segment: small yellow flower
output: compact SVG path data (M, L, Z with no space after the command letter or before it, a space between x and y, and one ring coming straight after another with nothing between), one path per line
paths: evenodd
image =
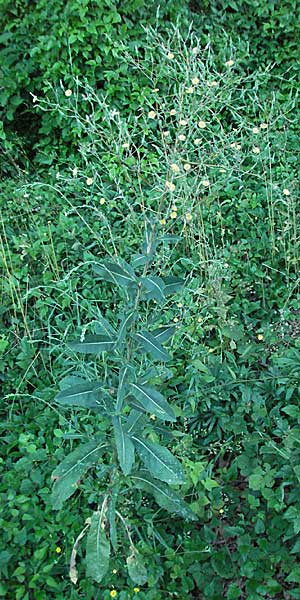
M234 61L231 59L225 62L225 66L230 67L234 65Z
M159 92L159 88L154 88L153 91L155 93Z
M172 116L176 115L176 109L171 109L169 114Z
M226 169L222 168L220 168L219 171L221 173L226 173Z
M260 148L258 146L254 146L252 149L253 153L255 154L259 154L260 152Z
M104 205L106 201L105 198L101 197L99 201L100 205Z
M186 213L185 216L186 221L188 222L192 221L192 214L190 213Z
M219 514L224 514L224 510L222 508L219 510Z
M173 322L177 323L179 320L176 316L173 320Z
M180 141L184 141L186 140L186 136L184 134L180 134L179 136L178 134L178 138Z
M173 163L170 166L171 170L175 173L178 173L180 170L179 166L177 164Z
M236 144L236 148L237 150L241 150L241 145L240 144Z
M180 125L183 126L187 125L187 121L185 119L181 119L179 122Z
M262 341L264 338L263 334L258 334L257 336L257 340Z
M210 87L214 87L218 85L217 81L215 80L214 80L210 82L207 82L207 86Z
M140 592L140 588L136 587L134 589L133 587L133 592L136 593Z
M174 59L174 54L171 52L170 51L167 55L167 58L170 60Z
M199 51L197 47L193 47L192 50L192 52L194 55L198 54L198 50Z
M72 93L73 93L71 89L67 89L65 92L65 96L67 97L71 97Z
M183 167L186 172L187 170L187 172L191 169L191 165L189 163L185 163Z
M210 184L209 180L202 180L201 183L204 187L209 187L210 185Z
M183 308L183 304L180 302L178 303L177 304L178 309L179 308Z
M86 179L86 185L91 186L93 183L93 178L89 177Z
M206 126L206 122L204 120L200 120L198 123L198 127L202 129L204 129Z
M60 174L58 171L56 174L56 179L59 179L60 178Z
M123 143L122 146L122 148L128 149L130 147L129 143Z
M166 224L166 220L163 218L164 219L160 219L159 222L161 225L165 225Z
M261 125L260 123L260 128L263 129L267 129L268 128L268 124L266 123L262 123Z
M191 94L194 92L194 88L192 86L185 89L186 93Z
M231 148L235 148L236 146L236 144L235 143L231 143L230 146Z
M55 550L56 553L59 554L63 551L62 550L61 547L57 546Z
M117 595L117 591L114 589L110 591L110 594L111 598L115 598Z
M77 175L78 171L77 167L74 167L72 171L72 175L75 177Z
M112 572L113 574L117 574L117 569L113 569Z
M152 112L151 110L148 114L148 118L151 119L155 119L156 115L156 112L152 110Z
M171 210L177 212L177 208L175 204L171 207Z
M288 196L290 195L290 191L286 188L284 188L282 192L284 194L282 195Z
M165 185L168 190L172 192L175 190L175 184L171 183L173 182L166 181Z
M177 217L177 212L173 211L172 211L170 215L170 216L172 219L176 219Z
M254 134L258 134L259 132L259 128L258 127L254 127L253 126L252 131Z
M150 417L151 420L155 421L157 417L155 416L157 415L151 414Z
M195 86L199 84L199 79L196 77L195 76L192 80L192 84L195 85Z
M197 145L199 145L201 142L202 141L201 138L197 138L194 140L194 144Z
M197 322L200 323L203 321L202 317L198 317Z
M163 137L166 137L171 133L167 130L166 130L162 132Z

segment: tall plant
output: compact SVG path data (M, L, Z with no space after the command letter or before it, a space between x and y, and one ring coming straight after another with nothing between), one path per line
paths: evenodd
M163 304L168 296L181 288L183 281L175 277L156 277L153 263L157 246L162 240L156 238L154 225L148 224L141 253L132 257L131 265L122 260L103 260L93 266L94 274L104 281L118 286L123 302L123 315L116 329L101 315L96 325L96 334L82 335L80 339L70 342L70 348L82 355L107 353L108 359L105 381L79 381L63 390L55 397L57 402L68 407L82 407L89 411L93 411L105 421L105 434L102 430L83 442L63 460L53 473L52 505L54 509L61 509L64 502L79 488L81 479L88 470L98 465L97 477L101 479L101 500L75 543L71 557L70 576L75 584L78 578L75 563L77 545L87 531L86 562L87 575L97 582L101 581L108 570L111 551L118 552L118 533L120 525L125 530L128 540L128 553L127 564L130 577L136 584L143 584L148 580L147 570L137 549L130 531L130 524L119 506L124 496L135 488L153 496L160 507L185 519L196 519L196 515L173 487L184 483L185 477L181 463L167 447L172 431L166 427L167 423L173 425L176 420L174 409L165 397L151 382L156 375L155 362L166 363L171 357L163 344L173 337L175 326L158 326L157 315L151 313L151 303ZM148 310L144 312L142 307L144 302L148 303Z

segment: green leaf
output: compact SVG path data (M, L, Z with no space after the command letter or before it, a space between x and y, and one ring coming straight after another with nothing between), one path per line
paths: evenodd
M180 463L171 453L168 449L157 444L138 437L133 434L132 439L137 450L145 466L154 477L170 484L177 484L184 483L184 474Z
M171 358L167 351L163 347L160 343L151 333L143 331L136 334L135 339L141 342L146 351L150 352L153 358L162 361L167 361Z
M130 438L124 430L120 416L112 418L113 425L116 445L119 462L121 468L124 474L127 475L130 473L134 462L134 447L132 443Z
M135 319L137 315L135 310L131 310L128 314L124 316L120 324L119 329L117 334L117 338L116 347L119 348L122 344L126 335L126 332L132 323Z
M77 340L70 343L69 346L72 349L77 352L85 354L92 353L99 353L105 351L109 351L113 349L115 345L115 341L109 337L105 335L89 335L84 338L84 341Z
M169 512L178 514L188 520L197 520L197 516L178 494L167 485L159 481L153 479L148 475L146 471L142 470L137 473L132 475L131 478L135 483L136 487L140 488L154 496L157 503L163 508Z
M93 513L91 518L91 522L87 538L86 557L87 568L86 569L86 576L91 578L98 583L100 583L107 572L109 568L110 548L110 544L103 529L103 516L100 510Z
M115 330L110 324L107 319L105 319L101 314L97 314L97 321L95 325L95 328L96 334L104 334L108 336L109 337L115 338L116 334Z
M143 585L147 582L148 578L148 573L142 558L140 554L136 550L132 548L132 552L130 556L126 560L129 575L133 582L139 585Z
M78 488L80 480L84 474L91 466L97 462L105 445L101 443L93 441L79 446L65 458L55 470L52 475L54 482L52 493L52 505L55 510L61 509L64 501L70 497Z
M160 327L151 332L155 339L161 343L165 342L166 341L173 336L176 330L176 326L163 326L165 327Z
M117 532L116 523L116 505L118 500L119 494L119 485L118 483L112 486L107 512L107 518L109 522L110 532L110 541L113 548L116 553L118 546Z
M68 406L79 406L87 408L98 408L100 404L100 392L102 384L99 382L94 382L92 383L89 382L85 383L81 383L60 392L54 399L60 404Z
M134 368L128 364L120 369L119 374L119 381L117 394L116 411L117 412L121 411L123 405L123 401L127 393L128 389L128 382L129 378L134 376Z
M147 298L156 300L158 302L164 302L165 300L164 289L165 285L163 280L157 276L149 275L151 276L141 278L142 285L146 288L147 292Z
M135 434L141 432L142 429L146 422L146 420L145 415L141 412L137 410L133 409L128 417L126 423L126 433L129 435Z
M142 386L131 382L132 393L142 405L149 413L154 414L161 419L167 421L176 421L176 417L173 410L164 397L164 396L157 391L149 387Z
M126 270L115 263L105 261L97 265L93 265L94 272L105 280L116 284L122 287L126 287L130 286L136 282L136 278L134 274L133 269L128 265Z
M174 277L170 276L164 278L165 287L164 291L165 295L169 295L175 293L180 290L183 286L184 284L184 280Z

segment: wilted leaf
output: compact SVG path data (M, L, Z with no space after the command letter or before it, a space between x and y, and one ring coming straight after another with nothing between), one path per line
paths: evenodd
M92 514L91 522L87 538L86 563L87 563L86 572L87 577L91 577L95 582L100 583L107 572L109 567L110 549L110 544L103 529L102 513L101 511L97 511Z
M133 582L139 585L143 585L147 582L148 578L147 570L140 554L135 550L137 549L132 549L131 555L126 559L128 571L129 575Z

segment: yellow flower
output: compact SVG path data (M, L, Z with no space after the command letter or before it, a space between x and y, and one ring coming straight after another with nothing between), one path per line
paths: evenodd
M209 187L210 185L210 184L209 180L202 180L201 183L204 187Z
M179 320L176 316L173 320L173 322L177 323Z
M263 334L258 334L257 336L257 340L262 341L264 338Z
M67 89L65 92L65 96L68 97L70 97L72 94L73 93L71 89Z
M185 141L186 140L186 136L184 134L180 134L178 137L179 140L181 141Z
M117 569L113 569L112 572L113 574L117 574Z
M261 129L267 129L268 128L268 124L266 123L262 123L260 126Z
M55 550L56 553L59 554L63 551L62 550L61 547L57 546Z
M183 305L180 301L178 304L177 302L177 307L180 308L184 307L183 306Z
M175 190L175 184L171 183L173 182L166 181L165 185L168 190L172 192Z
M153 91L155 93L159 92L159 88L154 88Z
M181 119L179 122L179 124L183 126L187 125L187 121L185 119Z
M235 148L236 146L236 144L235 143L231 143L230 146L231 148Z
M166 220L164 218L160 220L159 219L159 223L162 225L165 225L166 224Z
M230 67L234 65L234 61L231 59L225 62L225 66Z
M219 511L220 514L224 514L224 509L221 508Z
M198 48L197 47L193 47L192 49L192 53L195 55L198 54Z
M226 173L226 169L222 168L220 168L219 171L221 173Z
M117 595L117 591L114 589L110 591L110 594L111 598L115 598Z
M134 589L133 587L133 592L136 593L138 593L140 590L140 588L136 587Z
M214 80L210 82L207 82L207 86L210 87L214 87L218 85L217 81L215 80Z
M186 213L185 216L186 221L188 222L192 221L192 214L190 213Z
M171 60L174 58L174 54L171 52L170 51L167 55L167 58Z
M192 84L194 85L198 85L199 83L199 79L196 77L195 76L192 80Z
M156 112L152 110L152 112L151 110L148 114L148 118L151 119L155 119L156 115Z
M176 164L174 163L170 165L171 170L175 173L178 173L180 170L179 166Z
M101 197L99 201L100 205L104 205L106 201L105 198Z
M198 127L202 129L204 129L206 126L206 122L204 120L200 120L198 123Z
M78 171L77 167L74 167L72 171L72 175L75 176L77 175Z
M157 415L151 414L150 417L151 420L155 421L157 417L155 416Z
M169 114L172 116L176 115L176 110L175 109L171 109Z
M236 148L237 150L241 150L241 145L240 144L236 144Z
M191 165L189 163L185 163L183 167L185 171L189 171L191 169Z
M166 137L171 133L167 130L166 130L165 131L164 130L162 134L165 138Z
M203 321L202 317L198 317L197 322L200 323Z
M259 154L260 152L260 148L258 146L254 146L252 149L253 153L255 154Z
M194 88L193 87L189 87L185 89L186 93L191 94L194 92Z
M93 183L93 178L90 177L86 179L86 185L91 186Z
M258 127L254 127L253 126L252 131L254 134L258 134L259 132L259 128Z
M288 196L290 195L290 191L286 188L284 188L282 192L284 194L282 195Z
M170 216L172 219L176 219L177 217L177 212L173 211L172 211L170 215Z
M123 146L121 147L126 149L130 147L129 143L124 143L121 145Z
M196 138L194 141L194 143L195 145L199 145L201 142L201 138Z

